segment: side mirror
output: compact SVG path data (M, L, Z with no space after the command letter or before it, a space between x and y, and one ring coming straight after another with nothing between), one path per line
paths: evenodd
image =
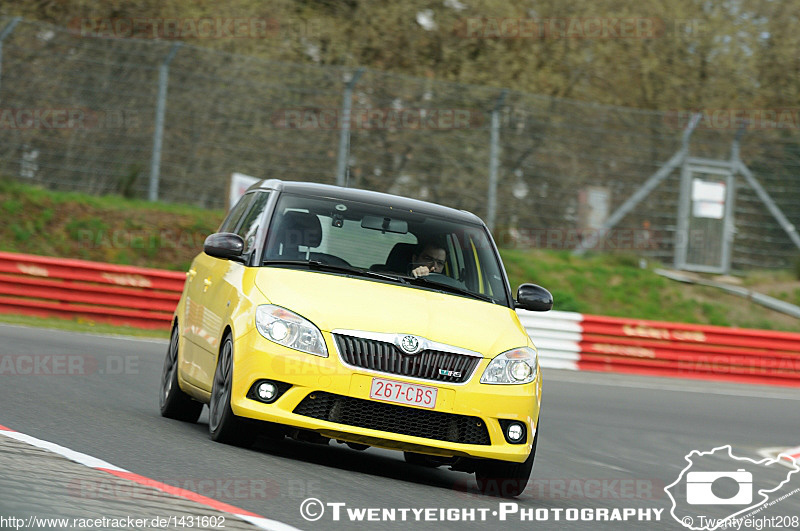
M552 309L553 305L553 296L548 290L535 284L526 283L521 285L518 289L516 307L531 311L548 311Z
M204 242L204 252L213 257L233 260L238 262L242 262L242 255L244 247L244 241L238 234L223 232L209 235Z

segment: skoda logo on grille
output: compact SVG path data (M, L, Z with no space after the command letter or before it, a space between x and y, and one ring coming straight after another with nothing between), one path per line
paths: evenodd
M402 350L409 354L413 354L417 353L420 349L420 342L418 338L412 335L406 335L401 338L400 342L400 346Z

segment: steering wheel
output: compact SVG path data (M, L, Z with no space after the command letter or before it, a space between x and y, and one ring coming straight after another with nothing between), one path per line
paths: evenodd
M426 275L418 278L424 278L428 280L433 283L436 283L458 288L465 289L465 285L459 281L449 276L441 273L433 272Z

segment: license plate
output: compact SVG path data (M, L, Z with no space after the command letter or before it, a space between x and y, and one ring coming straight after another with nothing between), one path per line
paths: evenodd
M370 393L370 398L397 403L412 405L434 409L438 391L438 388L378 378L373 378Z

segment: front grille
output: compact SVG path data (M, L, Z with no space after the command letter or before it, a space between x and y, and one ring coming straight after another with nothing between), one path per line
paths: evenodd
M412 355L405 353L391 343L339 334L333 335L344 362L353 366L398 375L449 383L462 383L468 380L480 361L479 357L428 349ZM451 371L449 375L440 373L440 370ZM452 375L454 371L458 376Z
M393 433L464 444L491 445L490 438L486 427L481 418L426 410L401 406L321 392L312 392L292 411L296 414L346 425L378 430Z

